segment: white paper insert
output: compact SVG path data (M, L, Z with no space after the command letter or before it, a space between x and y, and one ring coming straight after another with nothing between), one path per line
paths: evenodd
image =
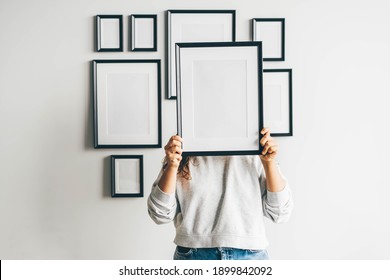
M140 172L139 159L115 159L115 179L116 193L120 194L123 193L140 193Z
M119 48L120 46L120 23L119 19L108 19L102 18L101 20L100 18L101 38L101 48Z

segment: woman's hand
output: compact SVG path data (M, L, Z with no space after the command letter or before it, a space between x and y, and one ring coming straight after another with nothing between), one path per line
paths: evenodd
M263 135L260 141L261 146L263 146L263 150L261 156L260 154L260 158L264 164L265 161L266 162L271 162L276 158L278 151L278 145L274 139L270 136L270 129L268 128L263 128L259 134Z
M182 159L182 153L181 144L183 140L180 136L176 135L173 135L169 140L165 147L164 146L166 157L167 157L168 167L178 168Z

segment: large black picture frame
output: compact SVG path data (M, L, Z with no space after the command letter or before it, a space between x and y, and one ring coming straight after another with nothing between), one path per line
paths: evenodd
M203 24L204 16L207 16L210 20L214 22L218 16L227 15L230 21L231 27L230 34L226 34L224 35L216 32L215 37L212 33L214 29L212 28L206 28L208 33L206 37L195 41L200 42L209 42L211 37L213 42L224 42L222 41L233 42L236 40L236 10L167 10L166 15L166 87L166 99L176 99L175 86L176 88L175 75L175 58L174 54L175 50L175 43L185 42L181 40L176 40L175 31L178 26L174 22L175 17L183 15L185 20L190 20L191 16L199 16L198 24ZM187 42L194 42L194 37L200 38L198 34L194 34L193 38L187 31L186 36L191 38L186 38ZM221 41L221 36L227 36L225 37ZM221 22L223 25L223 20L221 17ZM203 29L199 28L199 32Z
M95 34L96 42L96 51L99 52L122 52L123 50L123 16L121 15L97 15L96 18L96 36ZM102 21L106 19L114 19L118 20L118 25L119 23L118 30L119 34L117 34L119 37L118 47L105 47L102 41Z
M271 136L276 137L289 136L293 136L293 81L292 72L293 72L291 68L284 69L264 69L263 82L264 87L263 89L264 111L270 110L274 108L268 108L265 106L273 104L265 104L268 98L267 93L268 95L267 87L269 83L267 73L271 74L275 77L271 77L273 85L280 89L280 99L281 103L277 105L281 109L282 120L278 125L273 122L267 119L267 113L264 114L264 121L265 125L270 127L271 131ZM282 101L287 98L287 103ZM274 104L275 106L270 107L276 107L277 104ZM279 74L284 74L284 77ZM278 75L279 77L275 76Z
M243 155L251 155L260 154L263 148L260 144L260 132L263 127L262 72L262 42L216 42L214 43L176 43L177 100L177 134L186 140L182 143L183 155L196 156ZM218 73L215 77L212 73ZM229 135L224 138L223 134Z
M111 155L111 197L143 197L144 195L143 160L143 155ZM121 186L126 188L130 188L135 187L130 184L135 182L137 186L136 191L120 190ZM126 171L122 174L119 165L122 160L123 166L127 161ZM133 175L132 182L127 177L125 180L121 180L121 175L126 177ZM129 162L132 162L133 170L130 170ZM134 164L136 165L134 169ZM124 181L123 183L120 181Z
M94 109L94 148L161 148L162 127L161 120L161 60L157 59L149 59L147 60L92 60L92 66ZM109 88L113 89L112 93L108 92ZM149 107L143 109L143 105L148 105ZM146 126L142 126L142 122L146 122ZM136 133L129 133L133 129ZM149 128L149 132L144 130ZM110 126L112 132L110 135ZM131 92L134 96L130 95Z

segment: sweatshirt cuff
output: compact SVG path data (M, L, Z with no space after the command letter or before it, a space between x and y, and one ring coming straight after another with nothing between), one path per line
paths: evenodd
M278 206L280 205L284 205L288 202L290 198L290 194L288 186L286 185L282 191L276 192L271 192L267 190L267 203L270 205Z
M156 199L164 204L168 204L173 203L173 202L176 198L175 197L175 193L171 193L171 194L163 192L158 185L156 185L153 191L153 195Z

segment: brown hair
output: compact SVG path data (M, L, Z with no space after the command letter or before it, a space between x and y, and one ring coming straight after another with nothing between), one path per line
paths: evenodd
M195 157L187 156L183 156L181 161L179 165L177 174L187 180L192 180L189 166L190 162L193 164L195 163ZM167 167L168 163L167 157L164 157L163 162L163 169L165 169Z

